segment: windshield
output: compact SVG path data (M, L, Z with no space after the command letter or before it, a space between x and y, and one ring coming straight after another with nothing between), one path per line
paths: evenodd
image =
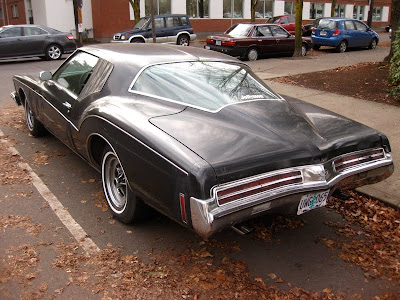
M322 18L319 22L317 27L323 29L335 29L337 26L337 22L333 20L322 20Z
M142 18L134 25L133 29L143 29L145 26L146 28L146 26L150 19L148 18Z
M158 97L205 110L215 112L227 105L242 102L256 100L267 100L280 99L280 97L271 91L262 81L255 78L247 66L240 64L216 62L188 62L161 64L148 67L139 76L130 91Z
M233 37L241 37L248 36L249 33L253 27L253 25L249 24L240 24L233 26L224 33L228 34Z

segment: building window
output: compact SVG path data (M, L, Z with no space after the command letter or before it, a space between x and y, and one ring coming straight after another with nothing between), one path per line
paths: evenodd
M345 5L343 4L339 4L341 5L336 5L335 7L334 16L336 17L340 17L344 18L345 16Z
M18 7L15 3L15 5L12 5L11 8L12 14L12 18L18 18L19 16L18 11Z
M242 18L243 16L243 0L223 0L223 17L226 18Z
M364 18L364 12L365 6L358 5L354 5L353 10L353 19L363 20Z
M382 7L375 7L373 8L372 21L381 21L382 19L382 9L383 11Z
M257 3L255 10L256 18L270 18L273 16L272 11L272 0L259 0Z
M1 7L0 8L0 20L4 19L3 18L3 11Z
M170 14L171 12L171 0L155 0L153 1L154 5L154 14L157 15L166 14ZM150 16L150 0L145 0L145 12L146 16Z
M209 1L207 0L186 0L186 10L188 15L193 18L208 18L209 16Z
M284 7L284 14L287 15L287 14L291 15L295 14L295 3L293 2L285 2Z
M310 8L310 19L316 19L321 18L323 17L324 3L311 3Z

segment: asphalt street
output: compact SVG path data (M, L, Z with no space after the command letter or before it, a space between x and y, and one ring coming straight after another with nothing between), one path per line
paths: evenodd
M12 275L10 280L0 282L0 299L21 299L30 295L43 295L47 298L68 299L102 299L106 292L96 293L82 285L72 284L70 267L58 267L56 262L69 244L80 244L78 252L85 256L91 254L82 244L90 239L99 250L118 246L125 254L136 254L141 261L149 261L149 253L168 251L173 255L178 255L188 247L207 247L211 244L220 243L235 245L237 251L221 251L212 255L245 262L251 277L261 278L267 284L274 285L283 290L297 287L312 291L327 289L352 295L359 294L366 300L387 292L400 293L400 286L381 279L366 279L364 272L360 267L340 259L335 251L316 241L322 237L333 240L337 238L335 231L328 223L346 224L343 217L331 209L323 208L312 211L299 217L306 225L292 228L286 228L274 234L272 240L259 240L250 235L242 236L231 230L222 231L206 243L192 232L161 215L157 214L147 221L132 225L124 225L114 220L107 209L102 193L100 174L94 170L51 135L39 138L29 136L24 126L23 109L16 106L8 95L13 91L12 78L14 74L37 74L42 70L54 70L62 61L51 62L34 59L0 61L0 110L1 116L0 127L2 144L19 152L21 162L26 163L39 178L39 183L17 179L28 174L26 170L19 170L11 177L11 182L3 182L0 186L0 229L0 276ZM266 79L277 76L323 70L364 61L381 61L389 48L378 48L372 51L352 51L342 54L329 53L319 56L310 56L304 59L278 58L265 59L249 63L261 78ZM5 273L7 262L16 259L23 248L22 253L29 254L29 263L21 267L21 272ZM275 216L268 216L259 220L258 224L268 227L275 220ZM12 226L11 219L27 217L22 226ZM78 226L85 235L77 240L73 232ZM52 205L55 198L59 204L58 209L66 213L56 214ZM284 86L276 86L280 93L291 92ZM64 215L69 215L71 227L65 226ZM278 282L269 274L275 274L284 280ZM11 159L16 156L9 152ZM1 156L5 161L8 156Z

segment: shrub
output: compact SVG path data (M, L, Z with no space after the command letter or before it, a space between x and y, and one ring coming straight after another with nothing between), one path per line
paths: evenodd
M391 90L391 94L396 98L400 100L400 27L398 27L396 31L391 33L395 35L394 38L395 38L393 43L392 46L393 55L391 59L390 65L389 80L392 85L393 85L393 89Z

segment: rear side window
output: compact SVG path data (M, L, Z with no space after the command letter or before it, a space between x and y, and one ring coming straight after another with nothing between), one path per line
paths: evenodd
M337 27L337 22L333 20L322 20L322 19L319 21L318 28L323 29L336 29Z
M181 22L182 26L186 26L189 25L189 22L187 17L181 17L180 20L181 18Z
M367 26L364 24L358 21L355 22L356 28L358 31L367 31Z
M295 21L295 17L288 17L289 24L290 23L294 23Z
M269 28L269 26L259 26L258 25L257 30L254 31L253 35L257 36L258 37L272 37L272 34Z
M176 27L181 26L180 19L179 17L167 17L166 20L166 27Z
M269 90L263 82L254 77L244 65L219 62L205 62L196 61L192 62L186 62L162 64L148 67L140 74L130 89L131 92L152 96L213 112L217 111L227 105L246 101L259 100L270 100L281 99L276 94Z
M48 33L44 30L40 28L36 27L25 27L24 30L24 35L26 36L39 35L43 35Z
M344 25L345 29L350 30L355 30L355 27L353 21L344 21Z

